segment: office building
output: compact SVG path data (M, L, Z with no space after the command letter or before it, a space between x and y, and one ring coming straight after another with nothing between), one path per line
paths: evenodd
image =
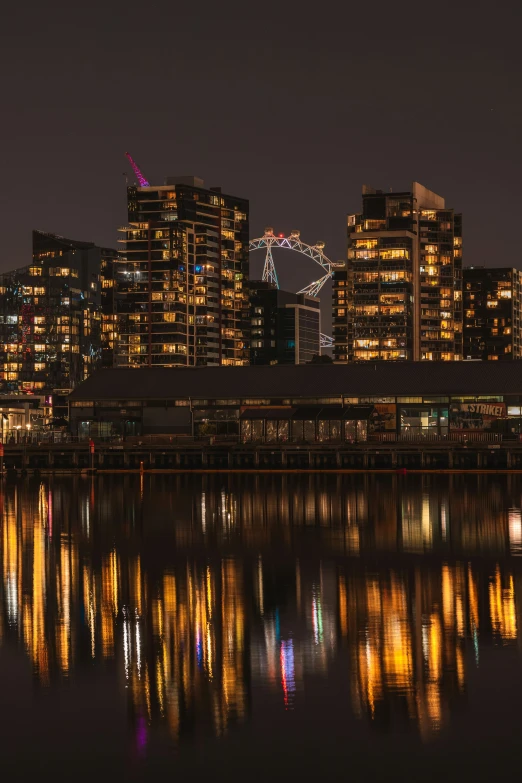
M445 199L414 181L410 192L387 193L364 186L362 194L362 213L348 215L348 256L345 270L334 270L334 357L338 361L399 360L458 360L462 358L462 241L461 216L445 206Z
M112 266L117 257L117 251L98 247L94 243L71 240L58 235L33 230L33 259L30 265L0 275L0 378L2 390L48 391L73 388L101 365L102 353L101 324L101 293L103 289L102 264L107 274L112 274Z
M522 358L521 334L521 294L522 274L519 270L509 267L498 268L470 267L463 270L464 342L464 359L497 360L503 361Z
M202 180L194 177L171 177L162 185L128 187L128 225L124 230L126 260L119 265L117 279L118 340L115 364L121 367L219 365L245 365L249 363L249 305L247 288L249 261L248 201L221 193L221 188L206 189Z
M310 296L282 291L266 281L251 281L249 285L250 289L251 342L250 363L258 365L285 364L305 364L311 361L313 357L320 354L320 303L318 299Z

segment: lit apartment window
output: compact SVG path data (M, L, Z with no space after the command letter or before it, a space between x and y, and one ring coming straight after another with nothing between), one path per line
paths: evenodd
M380 256L382 260L405 259L409 259L409 250L402 248L398 248L396 249L388 249L380 251Z
M355 241L355 247L360 248L371 249L377 247L378 243L378 239L367 238L369 239L359 239Z

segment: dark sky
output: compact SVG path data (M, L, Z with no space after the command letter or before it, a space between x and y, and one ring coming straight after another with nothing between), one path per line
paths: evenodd
M345 256L345 213L358 210L362 183L397 191L416 179L446 197L447 204L464 212L465 263L519 264L521 193L521 2L366 2L229 2L140 0L75 3L9 3L2 16L0 85L2 94L2 251L0 270L27 263L30 256L30 232L33 227L114 247L117 227L125 223L125 171L132 177L123 152L130 150L152 183L170 174L195 174L224 190L250 199L252 237L269 225L284 233L299 227L304 241L326 240L326 253L334 260ZM300 287L319 275L288 252L277 260L283 284Z

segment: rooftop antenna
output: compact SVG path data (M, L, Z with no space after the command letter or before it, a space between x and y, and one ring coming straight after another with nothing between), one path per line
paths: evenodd
M143 175L137 164L132 157L129 152L124 152L129 161L131 166L136 174L138 181L141 187L150 187L149 183Z

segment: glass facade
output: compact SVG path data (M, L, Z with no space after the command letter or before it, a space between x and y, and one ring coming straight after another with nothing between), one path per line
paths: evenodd
M126 260L119 265L117 276L118 339L115 365L124 367L218 365L244 365L249 363L248 292L247 288L249 256L248 201L222 194L219 188L207 190L198 178L174 178L162 186L128 188L128 225L125 229Z
M457 360L462 358L462 240L461 217L445 207L444 199L414 182L411 192L386 193L365 187L363 191L363 208L361 214L348 215L348 255L345 270L335 270L333 281L333 311L334 359L339 362L385 360Z
M85 432L121 435L165 433L197 436L239 436L246 441L272 442L301 441L313 443L330 442L352 442L374 440L459 438L474 434L511 436L520 433L522 426L522 395L470 396L451 395L408 397L301 397L269 399L256 398L204 399L183 398L155 399L73 400L70 405L72 432L76 434Z
M250 281L250 288L251 360L251 364L269 365L274 364L305 364L310 362L314 356L320 355L320 322L320 300L314 297L283 291L264 281Z
M113 266L118 256L117 251L96 247L93 243L76 241L52 234L33 231L33 259L31 265L0 275L0 381L2 390L51 391L57 388L73 388L102 364L112 364L112 340L108 339L111 330L104 332L105 322L102 327L102 297L107 289L106 280L112 279Z
M499 361L520 359L522 355L520 329L522 272L513 268L497 268L471 267L463 270L464 342L464 359Z

